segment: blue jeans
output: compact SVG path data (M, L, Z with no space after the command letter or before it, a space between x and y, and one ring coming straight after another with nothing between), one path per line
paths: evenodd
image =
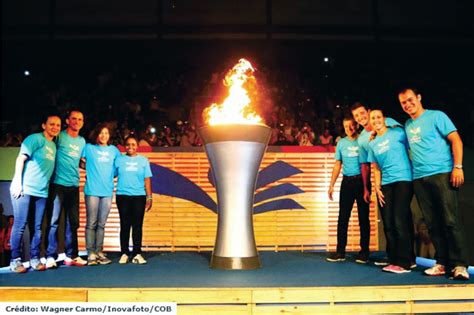
M11 198L14 212L14 222L12 227L10 243L11 243L11 258L14 259L21 257L21 243L26 226L29 220L30 235L31 237L30 252L30 258L39 258L40 254L41 236L41 227L47 199L43 197L39 197L28 195L24 195L19 198Z
M438 263L450 268L457 266L468 266L467 244L465 238L464 230L458 207L458 189L453 187L450 182L450 173L442 173L414 180L414 191L425 221L429 230L432 241L436 251L435 258Z
M104 231L107 220L111 207L112 201L112 197L104 197L90 196L86 195L85 200L87 217L86 230L86 247L89 254L93 253L102 252L103 248L104 236Z
M64 209L65 213L65 251L67 257L74 258L78 256L78 251L77 230L79 227L79 187L68 187L56 184L51 184L49 191L47 213L49 226L47 230L48 232L48 236L47 257L52 257L57 258L58 236L59 221L62 210Z

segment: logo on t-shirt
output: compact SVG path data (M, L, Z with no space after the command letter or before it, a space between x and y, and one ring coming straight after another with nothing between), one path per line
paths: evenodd
M138 163L136 162L126 162L126 171L131 172L136 172L138 169Z
M109 162L110 160L109 156L109 152L105 151L99 151L97 152L99 156L98 159L99 162Z
M69 148L71 149L68 154L69 156L74 157L79 157L79 146L77 145L69 144Z
M418 135L421 131L421 127L416 127L418 128L412 128L409 130L411 137L409 138L409 142L412 143L417 143L421 141L421 137Z
M54 161L55 159L55 154L53 149L47 146L45 146L46 151L47 151L45 155L45 158L49 160Z
M377 153L380 154L381 154L389 150L390 149L389 142L390 142L389 139L387 139L382 142L378 144L377 145Z
M348 152L348 157L354 157L359 156L359 146L350 146L349 148L348 146L349 154Z

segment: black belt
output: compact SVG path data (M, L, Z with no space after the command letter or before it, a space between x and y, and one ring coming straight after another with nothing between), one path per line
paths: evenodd
M343 180L354 180L361 179L362 175L361 177L361 174L353 176L349 176L343 175Z

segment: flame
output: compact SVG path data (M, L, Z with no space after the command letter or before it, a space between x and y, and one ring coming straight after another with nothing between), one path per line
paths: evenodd
M255 82L254 71L255 71L250 62L243 58L227 73L224 81L224 85L229 87L229 94L222 104L213 104L204 110L204 118L209 125L234 124L262 124L262 118L257 114L253 110L250 106L251 100L246 89L247 83Z

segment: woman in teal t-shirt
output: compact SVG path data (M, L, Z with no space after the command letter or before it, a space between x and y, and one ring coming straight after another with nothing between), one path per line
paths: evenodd
M109 128L105 125L99 125L93 133L93 139L96 144L87 144L83 152L83 161L85 161L86 181L84 189L87 219L86 228L86 248L88 252L88 265L107 264L112 263L103 252L103 248L105 227L111 208L114 184L114 164L115 160L120 154L119 150L114 146L109 144L110 136Z
M124 264L128 262L131 255L132 257L132 263L141 264L145 264L146 261L141 254L142 236L142 229L145 211L150 211L152 204L151 179L152 175L150 165L147 158L137 154L138 140L133 136L129 136L125 142L126 154L118 157L115 162L116 173L118 177L116 195L116 201L120 217L120 234L121 256L119 263ZM133 250L130 255L129 246L130 230L132 230Z

